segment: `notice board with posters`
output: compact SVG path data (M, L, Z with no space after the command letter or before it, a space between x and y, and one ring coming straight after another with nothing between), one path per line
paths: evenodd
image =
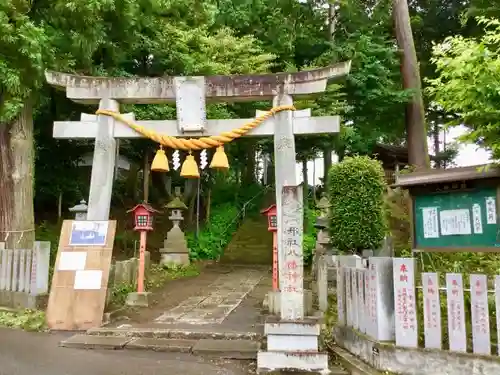
M116 228L116 221L83 221L65 220L62 226L59 244L52 281L46 315L48 327L53 330L85 330L101 326L105 305L109 274Z
M446 249L458 251L472 251L476 250L491 251L495 249L500 252L500 240L497 221L497 189L492 187L478 187L465 191L451 191L414 196L414 221L415 249Z

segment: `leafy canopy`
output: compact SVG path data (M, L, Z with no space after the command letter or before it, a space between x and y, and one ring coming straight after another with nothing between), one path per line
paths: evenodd
M432 62L436 64L438 74L437 78L428 80L429 85L428 92L436 103L454 118L450 121L451 125L465 124L470 131L463 137L463 141L469 141L492 150L494 158L498 159L500 155L500 109L498 105L500 101L500 21L495 19L478 18L478 22L485 27L485 33L480 39L466 38L459 36L446 38L443 43L437 44L433 50Z

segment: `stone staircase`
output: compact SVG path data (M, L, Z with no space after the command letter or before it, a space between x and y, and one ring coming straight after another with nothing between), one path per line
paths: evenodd
M131 328L127 327L113 328L100 327L88 330L85 334L77 334L58 343L61 347L81 349L120 350L149 350L159 352L182 352L204 357L213 358L251 360L256 359L262 337L260 334L248 332L213 332L213 327L207 330L203 327L184 329L166 328L163 324L158 327Z
M224 254L220 259L220 263L242 265L265 265L272 266L272 234L268 230L267 217L247 217L239 228L226 248Z

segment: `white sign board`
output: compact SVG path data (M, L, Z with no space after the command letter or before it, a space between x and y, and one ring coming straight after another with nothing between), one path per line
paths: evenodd
M496 201L495 197L489 197L485 199L486 211L487 224L496 224L497 222L496 205Z
M86 262L87 254L86 252L69 252L63 251L60 255L57 269L60 271L69 271L84 270Z
M442 349L441 317L440 298L439 281L437 273L422 273L423 298L424 300L424 326L425 348L432 349Z
M464 300L462 274L446 274L447 299L448 317L448 331L450 351L462 352L466 352L466 334L465 317Z
M475 354L490 355L491 353L490 330L488 304L488 296L487 275L470 274L471 301L472 328L473 342L473 351Z
M418 346L418 337L416 307L415 276L415 262L414 258L394 258L394 266L393 270L394 284L395 312L396 344L397 346L414 348Z
M75 290L97 290L101 289L102 275L102 270L80 270L75 272L75 276L74 287Z
M471 230L470 209L457 209L455 210L448 210L440 211L439 215L440 217L440 223L441 235L445 236L458 235L469 235L473 232Z
M473 204L472 208L473 224L474 234L482 234L483 232L482 220L481 215L481 208L479 204Z
M439 238L438 210L438 207L427 207L422 209L423 226L423 230L424 238Z

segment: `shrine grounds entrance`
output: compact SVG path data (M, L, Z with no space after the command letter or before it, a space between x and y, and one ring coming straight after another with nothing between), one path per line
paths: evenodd
M188 151L180 175L197 178L197 164L190 151L218 147L212 166L228 167L221 148L225 143L242 136L274 136L279 290L271 291L270 273L258 268L233 268L229 273L215 276L208 286L167 309L151 322L116 327L92 328L85 337L75 336L62 345L78 345L83 340L105 340L100 336L114 337L117 347L147 346L144 341L131 340L135 338L191 339L199 341L190 348L195 352L202 346L209 348L225 346L229 350L237 344L220 338L241 339L246 351L254 352L259 346L258 339L266 332L267 348L257 352L257 371L287 369L328 371L328 354L319 351L318 340L320 329L319 319L308 316L307 301L308 292L304 289L302 241L303 225L302 189L297 183L294 135L338 133L340 121L338 116L313 117L310 110L294 110L293 100L325 92L328 81L345 77L350 71L350 61L315 70L290 73L236 76L137 78L117 78L85 77L48 71L46 77L49 84L65 90L68 98L77 102L98 105L97 115L82 114L81 121L55 122L54 127L54 138L95 138L95 143L88 208L87 221L109 220L109 215L116 157L116 139L148 137L164 147ZM266 113L257 112L254 119L206 120L206 100L227 102L272 100L274 106ZM119 114L120 103L148 104L176 102L177 121L135 121L134 114ZM267 294L267 302L275 307L279 316L263 316L252 303L251 295L261 296ZM160 149L152 169L167 171L169 168L164 149ZM253 331L242 331L244 324L236 319L240 314L254 318ZM214 331L214 327L224 330L224 336ZM212 339L205 338L201 332L212 334Z

